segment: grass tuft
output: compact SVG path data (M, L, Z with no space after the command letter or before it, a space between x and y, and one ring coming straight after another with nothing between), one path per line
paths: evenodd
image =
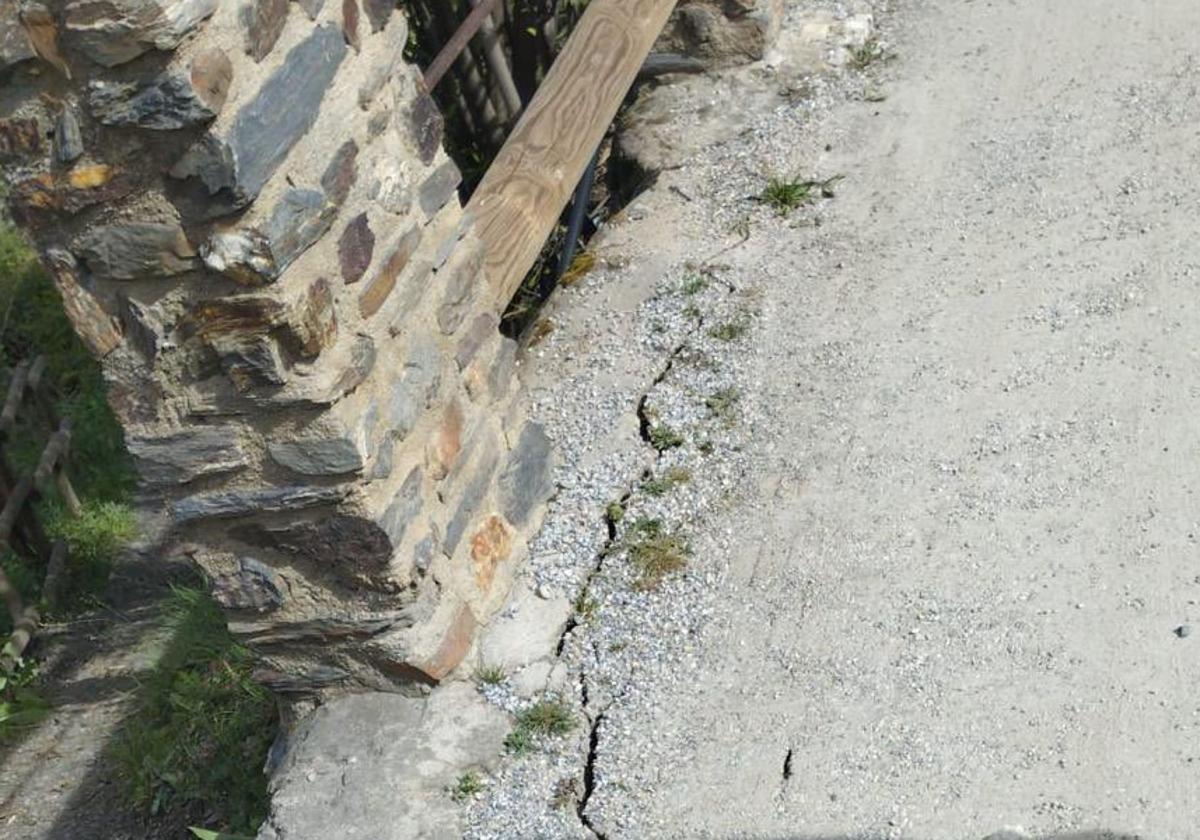
M498 685L502 683L506 680L507 676L505 669L501 666L497 665L480 666L475 675L475 679L479 684L490 685Z
M563 736L573 729L576 722L568 704L563 700L552 697L543 697L542 699L518 713L516 717L516 725L505 739L505 746L510 753L521 755L530 752L539 741L550 736Z
M684 538L676 534L666 533L660 519L642 517L631 525L624 545L638 573L634 588L641 591L656 590L667 576L686 567L688 557L691 553L690 547Z
M749 330L749 321L744 316L733 320L720 323L709 330L710 337L721 341L730 342L734 341L744 336Z
M731 420L741 395L737 388L729 387L717 391L706 398L705 405L713 416L726 420Z
M642 490L649 495L657 497L665 495L677 486L691 481L692 475L690 471L683 467L676 466L668 469L659 477L645 480L642 485Z
M660 452L682 446L685 442L683 435L666 424L660 423L650 430L649 434L651 446Z
M862 71L887 57L887 52L883 44L877 39L873 37L868 39L861 45L850 49L849 66L855 70Z
M474 771L467 771L458 778L454 785L449 788L449 793L454 802L465 802L484 790L484 783Z

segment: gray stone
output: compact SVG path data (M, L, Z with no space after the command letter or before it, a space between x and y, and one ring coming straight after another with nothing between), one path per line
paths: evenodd
M166 343L166 329L147 307L124 295L120 295L118 299L120 303L120 315L125 334L130 338L134 346L141 351L148 360L153 361Z
M518 347L516 342L506 337L502 337L489 373L489 388L494 399L501 399L506 395L511 384L514 372Z
M85 151L79 124L73 108L66 106L61 112L55 126L54 145L56 159L61 163L70 163L79 158Z
M432 259L432 265L435 270L440 270L450 257L457 249L459 243L473 226L474 219L471 213L464 211L454 230L439 243Z
M338 242L338 255L340 270L344 281L349 284L357 282L362 277L372 260L375 238L366 213L361 213L350 221L343 230Z
M517 587L510 600L510 607L494 619L480 637L479 648L481 662L490 667L500 667L511 673L552 655L573 611L571 603L565 595L558 595L548 598L541 598L526 585Z
M413 102L409 114L409 128L411 138L423 163L428 164L432 163L441 144L444 127L444 120L436 103L428 93L420 92Z
M470 683L458 682L439 686L425 699L386 693L361 693L339 697L321 706L295 730L286 756L271 781L272 797L270 815L258 834L258 840L281 840L285 838L370 838L376 840L461 837L460 809L445 792L467 769L495 767L503 751L503 742L509 728L507 715L481 698Z
M278 39L286 22L289 5L289 0L251 0L239 8L239 18L245 30L245 52L258 62L268 55Z
M469 311L476 292L481 284L481 273L483 261L483 253L477 239L464 242L454 256L437 274L437 280L442 284L443 296L435 315L442 332L448 335L456 331Z
M382 516L381 525L394 547L401 542L410 524L420 512L423 506L422 486L424 477L420 468L415 466L405 479L392 502Z
M478 457L468 480L458 495L459 502L454 514L446 528L444 543L444 551L449 555L453 555L464 533L476 515L490 487L499 462L499 454L490 436ZM468 449L480 449L481 445L477 441L475 444L468 443ZM477 432L477 440L483 432Z
M498 494L501 511L510 522L517 526L526 525L532 510L549 499L554 489L552 444L541 425L527 421L522 428L517 443L510 452L506 466L498 481Z
M195 254L178 224L142 223L134 222L99 226L86 233L76 245L76 254L85 261L89 270L98 277L116 280L127 280L171 276L195 269L198 265Z
M19 3L10 1L0 5L0 72L21 61L35 58L37 54L33 49L19 18Z
M315 20L324 5L325 0L298 0L299 4L311 21Z
M426 178L419 188L418 202L427 222L450 200L461 181L461 174L458 168L452 160L446 160Z
M142 82L125 82L98 80L89 83L88 103L92 114L99 122L110 126L135 127L156 130L174 130L200 124L215 118L224 102L233 72L227 58L222 55L224 69L213 71L218 83L210 87L196 88L191 76L171 71Z
M358 516L322 513L316 520L305 522L293 521L281 526L265 526L257 522L236 526L230 532L230 536L248 545L263 548L289 556L297 561L328 572L345 585L358 588L367 587L394 592L394 581L390 580L390 565L394 547L378 524Z
M413 548L413 568L419 575L423 576L428 573L434 559L440 551L440 539L437 527L433 525L429 534L422 538Z
M464 370L475 357L486 341L496 335L500 321L499 317L490 312L483 312L474 318L460 339L456 348L455 361L460 371Z
M389 403L389 424L392 435L397 438L406 437L413 429L421 416L429 406L440 382L441 362L441 352L435 340L427 333L421 332L416 334L410 343L403 372L391 388Z
M364 7L371 26L372 33L383 30L395 9L397 4L392 0L364 0Z
M373 480L382 480L388 478L392 473L394 462L394 454L395 442L391 435L385 435L377 447L369 473L369 477Z
M214 271L245 285L258 286L273 282L279 275L268 236L255 228L246 228L219 232L212 235L209 240L201 245L199 251L205 265Z
M413 623L412 613L407 610L392 613L362 617L325 617L301 621L281 623L255 622L229 622L229 629L241 643L258 648L280 645L309 644L325 644L349 640L370 638L388 629L410 627Z
M267 447L271 458L280 464L298 473L306 475L337 475L361 471L365 465L365 456L359 444L348 436L304 439L270 442Z
M281 388L287 381L284 365L276 341L268 336L234 336L214 335L208 337L209 344L216 351L222 366L237 391L243 394L252 393L261 388Z
M212 194L228 189L235 202L244 204L254 199L297 141L309 130L315 121L323 98L347 51L340 29L335 24L325 24L315 29L309 37L289 51L282 64L263 84L253 99L239 110L224 136L208 135L193 145L170 172L176 178L198 177Z
M231 472L249 465L249 457L242 447L235 427L223 425L205 426L196 425L184 431L157 437L128 436L126 442L141 478L152 485L169 485L186 483L200 477Z
M337 205L327 202L324 193L320 190L292 188L285 192L273 210L266 228L277 271L281 273L298 257L328 231L337 212Z
M339 206L344 203L357 178L357 157L359 150L357 143L352 139L344 142L335 153L321 178L321 186L332 203Z
M269 669L258 669L253 672L253 679L275 694L310 694L319 690L341 685L351 678L349 672L333 666L318 665L301 673L286 673Z
M241 557L235 572L216 576L212 584L212 595L217 602L227 609L265 612L281 607L285 599L282 579L272 568L253 558Z
M335 503L345 498L348 489L341 487L320 487L304 485L293 485L243 490L229 490L195 495L178 500L171 505L171 513L176 522L181 524L209 518L224 518L255 514L301 510L320 505Z
M63 18L65 32L72 44L94 61L105 66L114 66L131 60L151 49L168 50L175 48L185 36L216 10L219 0L75 0L66 5Z
M373 340L369 335L358 334L351 349L349 364L335 380L329 390L327 398L328 402L333 402L355 389L365 380L372 370L377 358L377 353Z

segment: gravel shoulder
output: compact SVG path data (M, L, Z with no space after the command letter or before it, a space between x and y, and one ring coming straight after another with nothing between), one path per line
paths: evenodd
M1180 0L971 3L925 0L877 16L895 60L809 82L804 98L747 111L741 129L667 174L599 248L610 265L558 297L557 329L527 363L538 414L565 451L561 491L530 558L530 587L570 594L577 610L562 639L558 690L580 710L577 732L529 756L507 760L469 811L471 837L976 838L1010 825L1041 837L1199 837L1193 819L1200 810L1200 649L1184 629L1200 622L1194 336L1200 333L1192 211L1200 198L1192 152L1199 108L1193 38L1200 7ZM638 586L628 529L641 518L656 519L690 546L685 569L649 591ZM835 195L782 219L747 201L771 171L846 176ZM660 497L645 493L645 480L686 468L693 478ZM776 70L759 67L722 84L773 86ZM648 437L659 424L681 433L682 445L657 451ZM712 395L733 389L740 395L728 416L712 410ZM608 532L601 511L624 497L625 519ZM504 685L492 694L515 710L528 701ZM737 321L746 329L727 340L714 328Z

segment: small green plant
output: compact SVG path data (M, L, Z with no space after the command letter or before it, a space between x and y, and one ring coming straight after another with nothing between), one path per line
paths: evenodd
M743 316L739 316L738 318L720 323L709 330L710 337L721 341L730 342L734 341L744 336L749 331L749 323L747 318Z
M868 67L885 58L887 54L884 45L876 38L870 37L863 44L850 49L849 66L854 69L860 71L867 69Z
M606 520L613 525L619 524L623 520L625 513L624 505L618 500L614 500L607 505L605 511Z
M780 217L784 217L818 197L833 197L833 186L841 180L842 176L836 175L824 180L807 179L796 177L785 177L773 176L768 179L768 183L757 197L758 201L772 207Z
M690 546L680 535L667 533L660 519L642 518L631 525L624 545L638 573L634 588L643 591L657 589L665 577L686 567L687 559L691 552Z
M51 706L34 687L40 674L38 665L34 660L24 659L18 661L16 669L12 673L7 675L0 673L0 743L4 742L19 731L36 724L47 716L51 710Z
M692 304L688 304L683 310L683 316L692 320L700 320L702 317L702 312L698 307Z
M573 606L576 613L581 619L586 620L592 617L598 612L600 605L598 601L587 594L586 590L579 593Z
M497 665L481 666L476 672L475 676L478 683L488 685L498 685L504 682L507 676L504 667Z
M518 713L515 726L505 739L505 746L508 751L516 755L523 755L531 751L540 739L550 736L563 736L575 727L575 720L567 703L561 699L547 696Z
M477 774L471 771L467 771L458 778L454 785L449 788L450 797L456 802L464 802L472 798L477 794L483 791L484 787L483 782Z
M250 653L232 639L219 606L206 594L195 589L175 588L163 611L173 638L158 664L142 684L137 701L137 713L130 717L113 750L132 800L155 814L200 802L226 830L243 833L255 831L267 813L266 779L261 769L276 728L275 705L265 689L253 680Z
M682 446L685 442L685 438L678 432L666 424L660 423L652 428L649 433L651 446L661 452L665 450Z
M63 539L67 542L69 563L66 589L61 599L66 612L74 612L93 594L102 590L120 550L136 535L136 521L132 510L127 504L117 502L88 500L84 503L82 513L76 517L59 508L52 510L47 525L47 530L52 539Z
M683 467L676 466L668 469L659 477L646 480L642 485L643 491L652 496L658 497L666 494L678 485L691 481L692 475L690 471Z
M535 744L532 733L518 726L508 733L504 742L505 749L510 753L517 756L525 755L532 751Z
M702 274L690 274L683 280L682 293L687 296L693 296L704 290L708 284L707 278Z
M740 393L737 388L729 387L717 391L707 397L704 404L714 416L727 420L731 419L737 403L740 399Z

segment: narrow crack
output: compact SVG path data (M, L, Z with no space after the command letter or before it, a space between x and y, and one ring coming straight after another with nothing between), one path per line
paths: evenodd
M782 776L784 781L790 780L793 773L792 760L793 762L793 749L789 748L785 756L782 769Z
M599 840L607 840L607 836L594 825L586 812L587 806L595 789L595 765L599 744L599 731L605 715L602 711L593 719L589 735L589 748L583 772L583 782L584 788L577 805L576 812L580 823Z

